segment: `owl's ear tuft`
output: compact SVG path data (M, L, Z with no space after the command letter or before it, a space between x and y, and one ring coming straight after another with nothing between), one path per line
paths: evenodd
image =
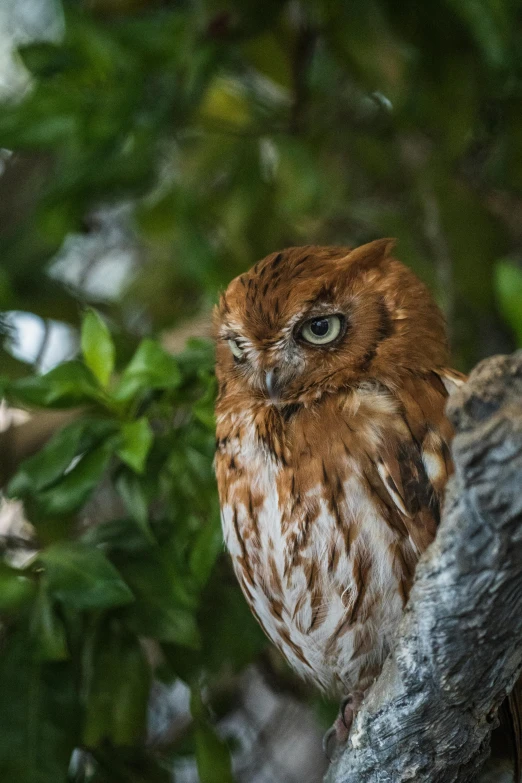
M383 238L365 244L352 250L346 258L351 267L355 266L360 270L377 266L386 258L389 256L396 243L396 239L392 238Z
M216 340L218 337L221 324L221 315L219 307L216 303L212 310L212 327L211 334L213 339Z
M224 315L228 314L230 311L230 307L226 297L226 292L222 292L219 298L218 308L220 313Z

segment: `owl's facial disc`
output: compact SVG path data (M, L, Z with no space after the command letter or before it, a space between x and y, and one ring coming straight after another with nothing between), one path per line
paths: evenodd
M302 314L285 325L278 333L274 333L269 345L264 345L255 334L246 334L241 332L241 324L228 323L222 334L230 352L237 372L257 393L261 393L271 405L285 405L303 390L299 379L304 378L308 386L308 371L312 366L315 370L321 362L319 354L327 354L332 360L347 331L347 317L341 312L331 312L331 308L323 303L316 303L312 310Z

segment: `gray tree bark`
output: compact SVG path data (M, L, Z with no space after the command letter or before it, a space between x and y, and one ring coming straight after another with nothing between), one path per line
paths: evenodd
M416 578L393 650L354 723L346 748L330 768L326 783L458 783L476 780L489 754L490 735L497 722L497 710L517 679L522 667L522 350L510 356L497 356L479 363L465 386L452 395L447 409L456 431L453 447L455 474L449 483L442 520L436 539L418 563Z

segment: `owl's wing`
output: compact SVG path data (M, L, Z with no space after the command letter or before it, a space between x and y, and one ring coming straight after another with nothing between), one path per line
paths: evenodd
M387 435L378 454L374 455L367 468L367 478L375 496L379 498L390 525L396 528L401 538L409 539L417 553L421 553L433 540L440 517L440 509L446 483L453 470L450 448L453 432L452 426L445 414L445 406L449 391L465 382L465 376L451 370L442 370L425 376L413 376L394 393L399 403L399 420L396 427Z

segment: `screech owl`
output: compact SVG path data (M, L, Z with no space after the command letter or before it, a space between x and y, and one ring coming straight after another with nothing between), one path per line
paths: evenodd
M408 596L417 560L435 535L444 487L452 469L449 447L453 432L444 410L449 389L463 382L463 376L449 369L444 319L424 284L407 268L390 255L394 242L385 238L357 248L300 246L270 255L230 283L215 313L218 382L216 470L225 539L243 594L267 635L299 673L324 690L340 694L363 694L379 674Z

